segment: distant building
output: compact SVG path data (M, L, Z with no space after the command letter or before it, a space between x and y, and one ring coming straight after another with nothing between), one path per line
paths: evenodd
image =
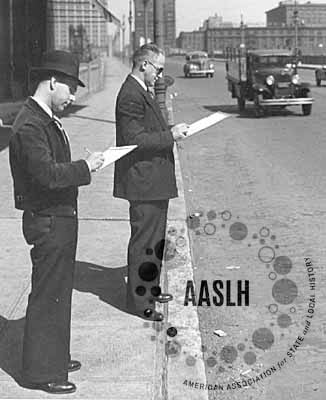
M211 29L225 27L233 27L233 23L231 22L227 22L223 21L223 17L216 14L213 16L208 17L208 19L204 21L203 26L199 29L202 30Z
M269 27L294 26L294 11L297 10L298 12L298 20L299 24L304 26L315 27L326 26L326 3L313 3L309 1L305 3L300 3L289 0L287 1L281 1L277 7L267 11L266 14L266 18L267 26Z
M135 47L139 47L141 45L145 43L145 3L147 3L146 10L147 8L147 14L146 14L148 30L147 35L148 33L147 41L154 41L153 8L153 0L134 0L135 14L135 32L134 36L135 40ZM164 28L163 32L164 36L164 48L174 48L176 41L176 23L175 4L175 0L165 0L163 4L164 6Z
M239 26L238 28L224 28L208 29L205 31L181 32L177 40L178 46L186 51L193 50L198 50L207 51L210 55L215 51L223 51L227 47L239 47L241 43L241 30ZM250 49L270 49L274 48L294 50L295 42L295 36L294 27L258 27L244 26L243 35L245 46ZM298 29L298 47L303 54L316 54L320 53L320 48L326 47L326 26L318 28L312 27L300 26Z

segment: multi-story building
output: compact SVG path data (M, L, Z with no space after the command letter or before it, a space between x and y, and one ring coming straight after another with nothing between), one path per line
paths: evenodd
M177 40L178 46L186 51L195 50L201 50L206 51L211 54L215 51L222 51L227 47L239 47L243 41L247 49L256 49L261 48L270 49L274 48L285 49L294 49L295 45L295 32L294 27L256 27L244 26L242 33L240 28L224 28L208 29L205 31L181 32ZM320 54L320 49L326 46L326 26L317 28L313 27L300 26L298 29L298 47L303 54Z
M313 3L309 1L305 3L300 3L293 0L287 0L285 1L281 1L278 6L266 12L266 21L268 27L293 26L294 24L294 12L297 11L297 17L299 25L319 27L322 26L326 26L326 3Z
M90 51L97 52L107 49L108 37L106 27L106 21L113 21L117 26L121 22L108 10L107 3L102 0L0 0L0 98L19 98L27 94L28 71L30 66L38 64L42 53L47 50L54 49L64 49L74 51L82 56L90 55Z
M154 41L154 19L153 0L134 0L135 22L134 47L138 47L146 42L150 42ZM176 23L175 4L175 0L165 0L163 4L164 10L164 27L163 31L164 39L164 47L166 48L175 47L176 35ZM145 32L147 26L147 38L145 38Z

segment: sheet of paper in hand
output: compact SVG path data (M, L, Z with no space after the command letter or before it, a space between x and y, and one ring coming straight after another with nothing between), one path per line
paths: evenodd
M220 112L216 112L195 122L191 124L187 133L186 137L192 136L192 135L201 131L215 124L220 122L225 119L231 116L231 115L226 113Z
M127 146L111 147L104 151L103 154L105 158L104 162L100 168L98 169L102 169L116 161L135 149L138 145L131 145Z

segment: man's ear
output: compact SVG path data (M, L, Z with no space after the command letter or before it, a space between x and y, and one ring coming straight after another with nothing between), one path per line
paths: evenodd
M146 60L144 61L140 64L140 66L139 70L142 72L144 72L146 69L147 61Z
M50 80L50 90L52 91L54 90L56 86L56 82L57 82L55 77L51 77Z

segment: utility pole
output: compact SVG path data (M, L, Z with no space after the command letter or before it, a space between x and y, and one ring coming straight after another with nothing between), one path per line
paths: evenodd
M132 13L132 0L129 0L129 16L128 20L129 24L129 50L128 54L129 62L130 62L134 49L132 48L134 47L133 44L132 25L133 20Z
M154 41L156 45L162 49L164 49L164 0L154 0ZM155 87L155 92L157 101L163 114L167 121L166 96L166 89L165 82L163 78L159 78L156 82Z
M145 44L147 43L148 39L148 6L149 0L143 0L144 6L144 28Z
M295 59L297 59L298 55L298 15L297 4L296 0L295 0L294 7L293 20L294 18L294 28L295 32L294 43L294 51Z
M125 19L125 15L123 15L122 24L121 23L122 35L122 60L124 63L125 57L125 32L126 26Z
M245 48L245 32L243 18L243 14L241 14L240 31L240 48Z

